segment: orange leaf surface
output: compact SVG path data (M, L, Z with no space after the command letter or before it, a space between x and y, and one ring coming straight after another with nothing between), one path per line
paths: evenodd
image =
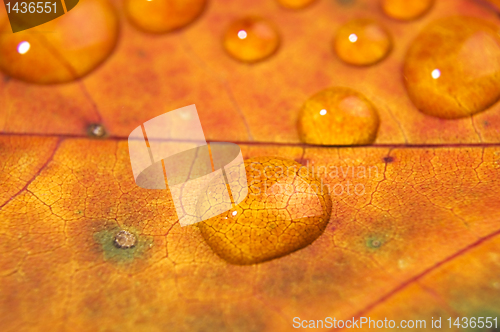
M120 0L114 3L120 18L120 38L114 52L100 67L76 82L58 85L34 85L4 76L0 81L0 183L0 320L4 331L293 331L294 320L349 319L363 317L399 320L424 319L430 329L431 317L442 317L446 327L448 317L499 317L500 313L500 111L499 102L474 116L447 121L420 113L408 97L402 78L403 59L411 42L426 25L435 19L455 14L474 15L499 26L498 14L485 2L469 0L437 0L432 9L420 19L406 23L385 17L378 1L316 1L300 10L285 9L277 1L211 0L199 18L188 26L162 36L142 33L127 21ZM195 103L208 140L238 142L245 158L271 156L293 160L307 166L330 190L332 205L331 217L322 234L307 247L272 260L252 265L232 265L217 255L196 226L180 227L169 192L138 188L133 179L126 137L139 124L165 112ZM300 144L297 121L303 102L317 92L332 86L346 86L363 94L375 105L381 120L374 146L363 147L323 147ZM383 24L392 36L394 45L388 57L372 67L355 67L345 64L334 55L331 44L335 31L351 18L371 18ZM267 18L278 27L282 41L276 53L264 61L249 65L232 59L221 46L224 30L233 20L250 14ZM118 248L113 238L122 229L135 238L134 248ZM103 124L107 134L102 140L87 137L92 124Z

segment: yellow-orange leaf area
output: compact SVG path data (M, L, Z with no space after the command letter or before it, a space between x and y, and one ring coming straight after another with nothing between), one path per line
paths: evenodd
M295 161L274 157L257 157L245 161L245 167L248 184L248 195L242 202L234 206L231 210L199 223L202 235L212 249L222 258L233 264L250 264L257 263L280 257L302 248L310 244L320 236L326 227L330 217L332 203L329 194L329 189L319 181L304 167ZM218 206L209 195L203 195L198 204L199 210L210 212ZM218 183L208 185L207 192L215 192ZM231 170L226 171L231 175Z
M380 115L380 126L374 144L437 144L494 143L500 141L500 102L472 116L449 121L421 112L405 87L403 70L406 55L415 38L430 24L448 16L467 15L499 28L500 24L499 14L480 1L462 0L439 0L417 20L406 22L393 19L384 13L379 0L333 1L318 1L300 10L287 10L276 1L260 0L232 0L210 1L191 24L164 34L144 33L126 17L126 1L114 0L113 6L120 26L115 48L98 67L75 81L51 86L27 83L4 71L0 80L0 131L7 133L35 133L47 135L86 135L89 124L103 124L109 137L127 137L137 125L166 112L195 103L207 138L214 141L302 143L297 128L297 118L301 107L310 96L329 87L342 86L358 91L373 103ZM332 48L332 40L345 23L359 19L370 19L385 29L391 37L393 47L381 61L371 66L353 66L339 59ZM111 36L106 29L88 31L93 25L86 24L84 29L72 29L63 52L69 56L82 41L98 41ZM249 14L265 19L265 25L251 24L230 31L230 39L235 46L233 56L223 45L223 36L232 23ZM84 11L86 3L99 3L104 0L83 0L75 9L48 24L57 25L71 15L81 14L80 22L96 22L96 11ZM19 41L0 54L0 61L11 57L29 58L30 52L39 50L36 40L24 57L15 51ZM34 75L48 65L58 67L66 78L65 67L59 66L47 55L45 64L27 65L27 75ZM425 82L440 84L450 76L440 68L442 76L435 82L426 66L432 62L421 63ZM464 50L493 50L479 38L478 48L472 43L463 44ZM471 85L463 80L474 77L466 73L454 82L453 89ZM486 64L480 56L487 58L490 52L477 55L476 64ZM479 101L490 92L477 90L475 98ZM0 5L0 20L6 20L6 9ZM238 39L239 30L246 31L246 39ZM458 31L469 31L472 27L462 25ZM446 44L459 50L460 44ZM89 35L82 39L77 38L80 33ZM485 66L484 73L495 66ZM442 48L430 46L429 51ZM468 68L475 75L475 67ZM48 70L55 75L60 71ZM44 37L51 39L52 33Z
M296 160L309 167L311 174L331 188L332 210L328 225L321 235L307 247L263 263L248 265L231 264L217 256L197 226L179 227L171 198L166 191L140 189L133 181L126 141L18 136L0 136L0 295L0 313L3 331L95 331L99 330L180 331L292 331L293 318L309 319L365 317L399 319L426 319L429 327L429 317L471 317L498 316L500 312L500 194L500 147L385 148L381 147L333 148L241 144L245 159L266 155Z

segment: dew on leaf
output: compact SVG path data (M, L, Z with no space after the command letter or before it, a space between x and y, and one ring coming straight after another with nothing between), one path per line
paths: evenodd
M117 248L126 249L134 247L136 243L136 239L135 235L129 232L124 230L120 230L116 235L114 239L114 244Z
M33 83L46 84L67 82L80 78L95 68L109 56L115 46L118 36L118 20L111 5L106 0L87 0L80 3L76 10L72 10L58 18L36 27L13 34L8 20L3 20L0 26L0 70L12 77Z
M139 236L137 232L129 229L125 230L115 224L111 223L109 227L94 233L93 237L95 242L100 245L103 255L104 260L119 264L128 264L139 258L144 258L147 256L147 252L152 247L153 243L152 237L141 235Z
M294 161L276 157L258 157L244 161L249 192L246 198L232 209L215 217L208 219L197 224L205 240L215 253L229 263L242 265L259 263L283 256L305 247L310 244L322 234L330 219L332 204L327 186L325 186L300 164ZM198 204L198 211L206 211L213 208L207 199L201 199ZM209 184L207 190L211 190Z
M355 19L341 26L337 32L333 42L334 51L343 62L354 65L370 65L381 61L389 52L392 46L391 38L387 30L375 21L368 19Z
M372 103L364 96L358 92L349 88L341 87L334 87L322 91L316 94L307 100L300 111L298 123L299 134L302 141L309 144L328 145L359 145L370 144L375 140L379 124L379 118L378 113Z
M165 33L182 27L192 22L201 14L206 2L205 0L126 0L126 13L130 21L139 28L147 32L156 33Z
M382 0L382 8L385 14L390 17L395 19L402 20L412 20L420 17L430 10L435 0Z
M316 0L277 0L279 4L286 8L293 9L299 9L307 6L314 2Z
M264 19L256 17L246 17L232 22L226 30L224 36L223 41L224 47L229 54L240 61L247 62L255 62L267 58L277 50L280 39L277 30L272 23Z
M500 97L500 42L499 27L478 18L455 16L438 20L427 26L416 38L412 43L407 53L404 65L404 75L406 88L411 99L418 109L426 114L441 118L446 118L450 119L464 117L480 112L497 102Z
M98 138L100 138L106 135L106 131L103 125L99 124L92 124L88 126L88 131L89 135Z

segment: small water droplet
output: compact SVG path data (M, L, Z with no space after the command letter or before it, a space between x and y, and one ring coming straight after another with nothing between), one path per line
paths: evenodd
M412 43L407 53L404 65L404 75L406 87L411 99L418 109L426 114L442 118L457 118L469 116L484 110L500 99L500 38L498 26L477 18L458 16L438 20L425 27Z
M120 230L116 235L114 239L114 245L118 248L122 249L126 249L131 248L135 246L137 240L135 235L127 231L123 230Z
M255 62L268 57L277 50L279 43L279 36L276 28L269 21L256 17L247 17L234 21L226 30L223 42L226 50L230 55L239 60L246 62Z
M97 0L87 0L79 3L78 7L58 18L33 28L15 33L13 33L9 24L3 24L0 30L0 70L12 77L33 83L46 84L67 82L80 78L95 68L107 58L114 48L118 37L118 19L113 8L107 1Z
M127 0L125 6L126 13L130 21L136 26L142 30L153 33L165 33L182 27L194 21L201 13L207 0Z
M315 1L316 0L277 0L279 4L286 8L293 9L298 9L303 8L309 5Z
M386 15L392 18L400 20L411 20L420 17L430 10L435 0L382 0L382 8Z
M351 89L342 87L335 87L321 91L310 98L306 101L301 110L298 123L299 133L302 141L309 144L330 145L357 145L370 144L375 140L379 124L379 118L378 113L372 103L365 97L361 94Z
M371 243L371 245L373 248L377 248L381 246L381 242L377 240L373 240Z
M106 135L106 131L103 125L99 124L90 124L88 128L89 135L95 137L100 138Z
M334 39L334 50L340 59L347 63L355 65L370 65L380 61L388 54L392 46L392 42L389 34L387 30L375 21L368 19L357 19L351 21L340 27Z
M276 157L258 157L245 161L245 169L248 182L249 193L243 201L235 206L238 211L227 211L217 216L198 223L202 235L207 243L217 255L231 263L241 265L258 263L283 256L305 247L314 241L322 234L330 219L332 204L328 187L318 180L300 164L294 161ZM209 211L217 208L217 203L209 201L208 195L202 195L197 208L201 211ZM232 170L225 170L229 175Z

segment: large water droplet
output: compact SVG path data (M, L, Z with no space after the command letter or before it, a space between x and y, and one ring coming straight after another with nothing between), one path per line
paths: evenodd
M235 206L229 211L197 224L205 240L215 253L230 263L243 265L257 263L283 256L300 249L310 244L320 236L326 227L330 218L332 205L328 189L303 166L297 162L276 157L259 157L244 161L248 185L248 195L241 203ZM198 203L198 210L205 211L210 208L210 204L205 198ZM210 185L206 190L217 190L217 183L212 189Z
M382 8L386 15L395 19L402 20L411 20L419 17L425 14L432 6L435 0L382 0Z
M340 59L347 63L355 65L368 65L373 64L383 59L389 52L392 46L392 42L389 34L386 29L374 21L369 19L357 19L351 21L340 27L334 39L334 50Z
M375 140L379 124L379 118L378 113L375 108L369 100L361 94L351 89L342 87L334 87L322 91L316 94L306 101L302 108L299 116L298 127L300 136L302 141L309 144L328 145L359 145L370 144Z
M449 17L433 22L422 31L413 42L408 51L404 66L404 74L407 91L414 104L424 113L441 118L458 118L468 116L484 110L496 102L500 97L500 28L492 24L477 18L467 17Z
M206 0L126 0L126 13L129 18L136 26L145 31L155 33L164 33L184 26L192 22L203 10Z
M0 29L0 69L8 75L23 80L34 83L59 83L74 80L83 76L92 70L108 57L115 46L118 34L118 21L112 7L107 1L99 0L87 0L81 2L76 9L70 11L58 18L36 27L15 33L13 33L7 20L3 20Z
M225 48L230 55L239 60L246 62L253 62L261 60L269 56L277 50L279 43L279 36L276 28L269 21L256 17L247 17L235 21L228 27L225 33L223 42Z
M283 7L293 9L299 9L307 6L316 0L277 0Z

